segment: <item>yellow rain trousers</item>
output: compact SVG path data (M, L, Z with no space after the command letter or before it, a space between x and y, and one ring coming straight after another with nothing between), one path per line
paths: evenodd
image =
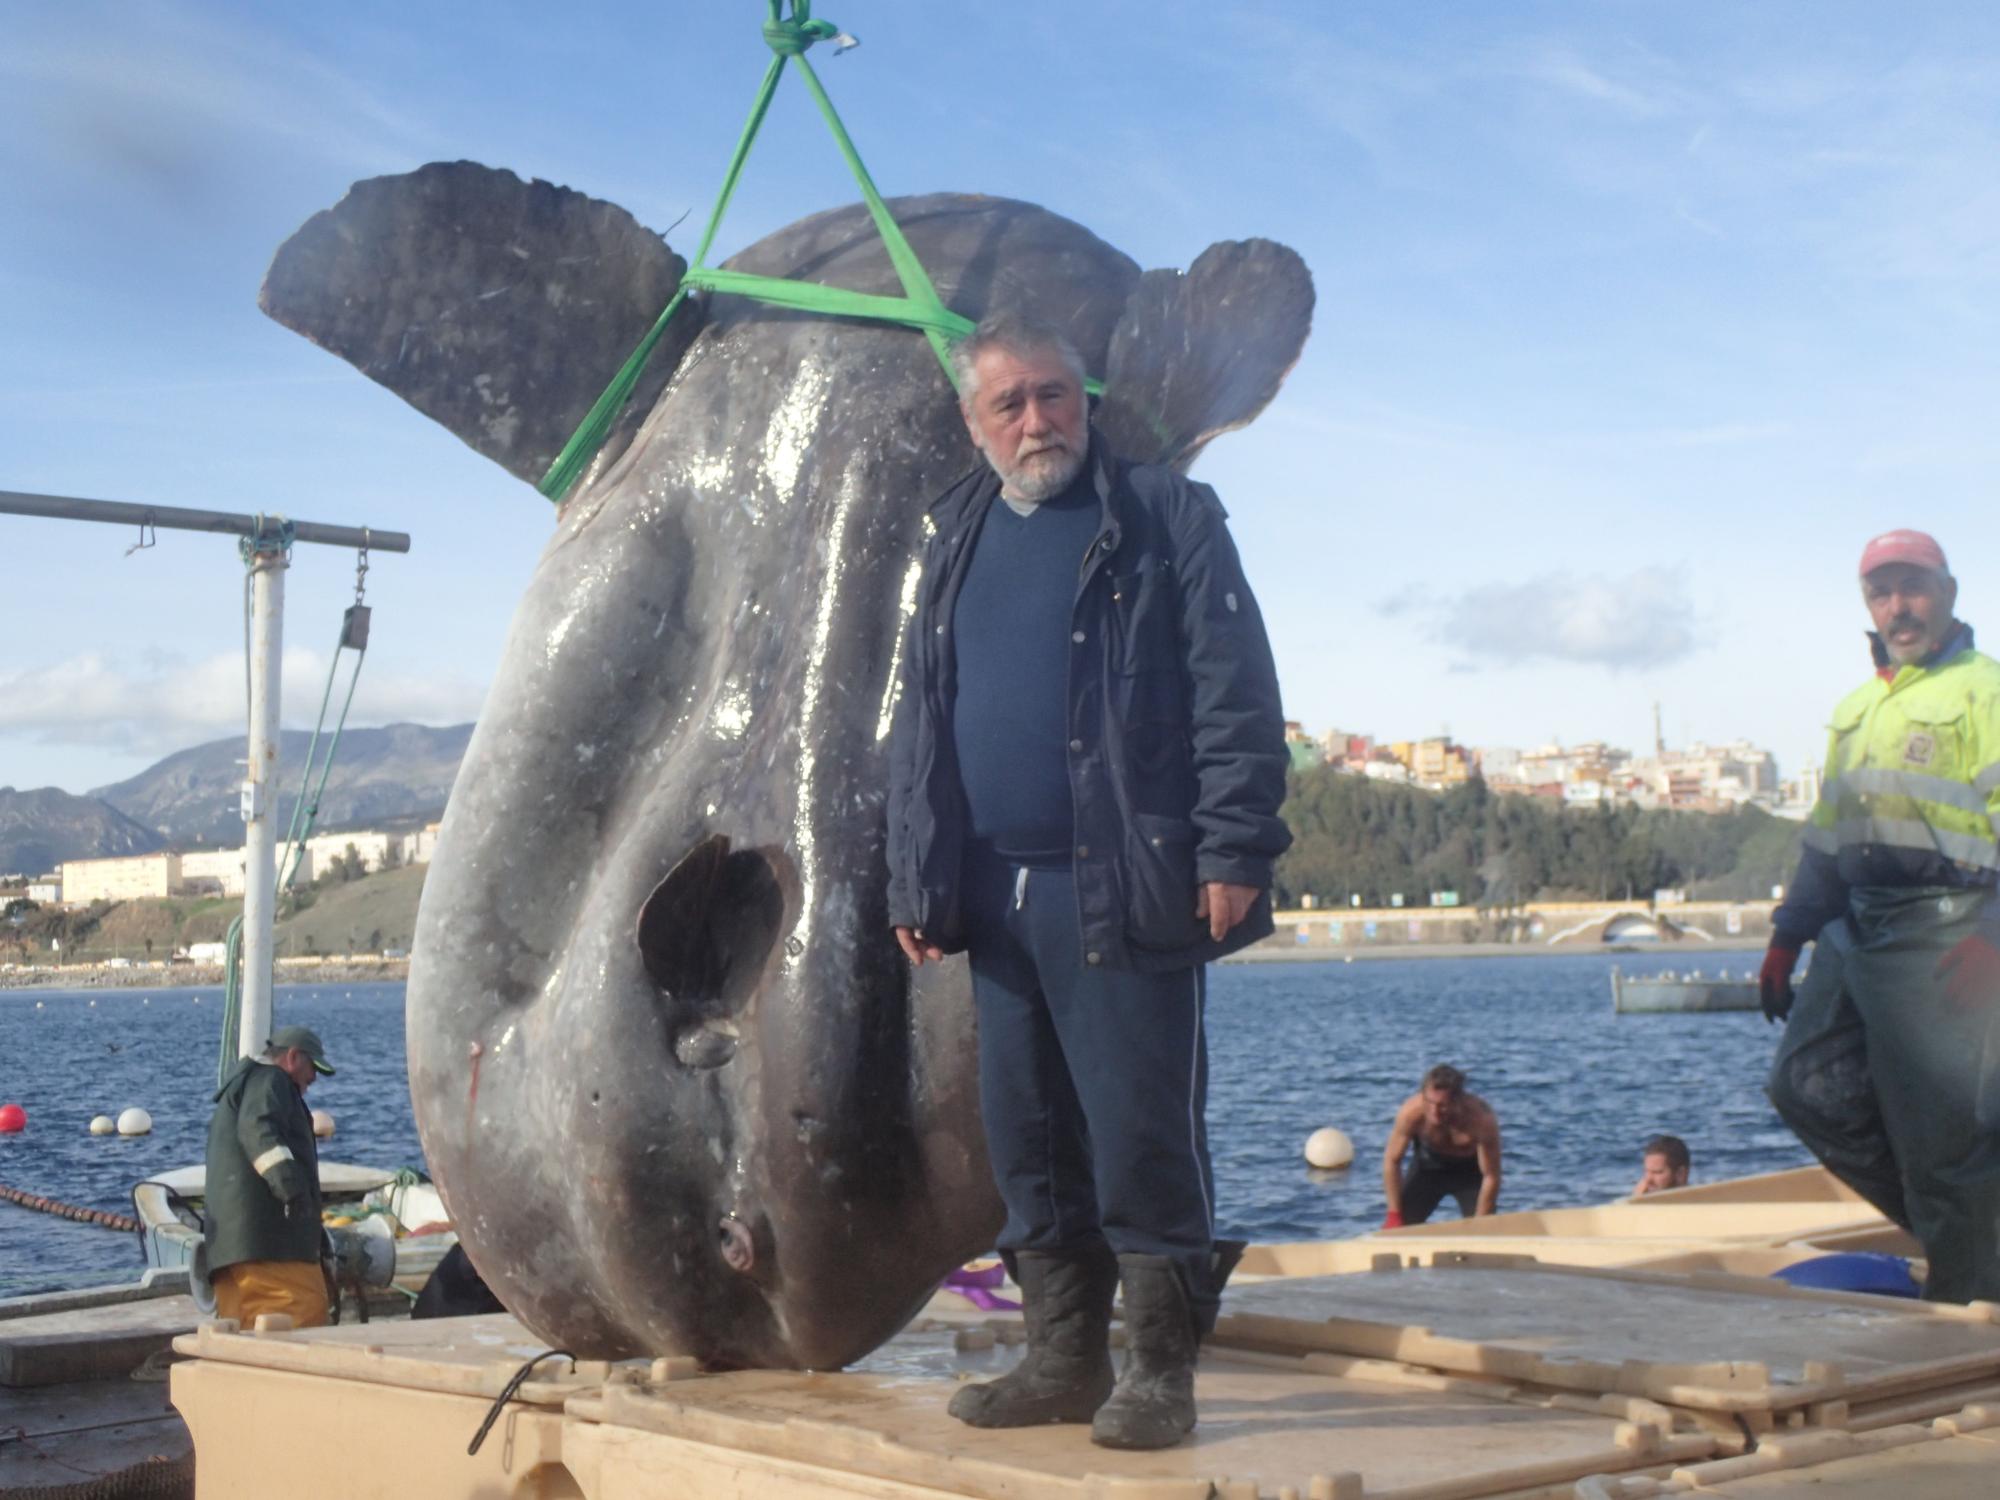
M255 1261L232 1264L213 1274L218 1317L235 1319L248 1330L260 1313L282 1313L291 1316L295 1328L321 1327L329 1322L329 1301L325 1279L319 1262Z

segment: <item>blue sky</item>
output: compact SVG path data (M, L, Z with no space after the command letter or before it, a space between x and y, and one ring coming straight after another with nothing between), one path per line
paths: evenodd
M2000 632L1993 493L2000 466L2000 8L1968 3L1187 4L1168 0L972 7L822 0L862 47L816 61L885 193L966 189L1035 200L1084 223L1146 265L1185 265L1211 241L1264 234L1296 246L1316 274L1315 332L1281 397L1252 428L1218 441L1196 470L1221 490L1271 628L1290 714L1394 739L1448 730L1472 744L1648 739L1659 699L1669 742L1748 736L1775 747L1787 772L1818 752L1827 708L1866 671L1853 563L1866 536L1902 524L1935 530L1962 578L1962 613ZM139 4L11 5L0 86L0 487L257 511L410 530L417 550L370 573L377 628L356 718L451 723L473 716L550 520L545 502L383 390L256 312L256 288L277 244L359 178L465 157L616 200L688 253L765 61L757 0L675 6ZM240 567L226 542L175 534L129 559L120 532L0 517L9 649L0 660L0 785L88 788L241 724ZM854 194L796 83L784 89L722 239L725 251ZM287 720L309 719L352 576L345 553L300 548L289 580Z

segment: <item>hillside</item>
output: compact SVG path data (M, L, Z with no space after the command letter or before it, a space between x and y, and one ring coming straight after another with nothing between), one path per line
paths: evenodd
M96 903L87 908L44 907L22 913L19 924L0 926L0 959L23 963L45 961L58 954L66 962L121 958L162 959L193 944L220 941L241 910L241 901L213 896ZM427 869L417 865L344 881L332 877L284 898L273 938L279 957L409 950L413 938L416 910Z
M17 873L30 876L51 873L64 859L146 853L162 847L162 836L96 797L79 797L52 787L23 792L0 786L0 873Z
M56 956L69 963L123 957L135 960L164 959L192 943L220 941L242 905L238 900L204 897L95 903L86 908L42 907L22 914L18 923L0 927L0 959L19 963L44 962Z
M1509 906L1540 899L1644 897L1661 888L1685 887L1695 896L1721 899L1767 897L1772 886L1790 881L1802 827L1753 809L1717 814L1618 807L1571 809L1530 797L1495 794L1479 781L1439 794L1314 767L1294 774L1284 813L1295 843L1277 866L1279 905L1295 905L1309 893L1318 905L1386 905L1399 892L1409 904L1422 905L1432 892L1453 891L1466 906Z
M413 938L417 908L428 867L414 866L386 871L344 883L330 882L313 886L311 904L280 919L275 932L275 951L281 957L321 954L379 953L385 950L409 951Z
M441 813L473 728L470 724L441 728L399 724L376 728L349 729L344 734L320 805L319 828L331 829L430 819ZM174 753L133 778L91 793L173 846L230 846L242 842L242 824L238 810L243 739L234 736ZM281 831L288 825L311 736L303 731L286 731L281 739L276 824Z

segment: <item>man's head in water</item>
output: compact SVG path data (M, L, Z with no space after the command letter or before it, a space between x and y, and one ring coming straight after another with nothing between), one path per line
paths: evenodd
M1456 1123L1462 1111L1465 1074L1449 1064L1437 1064L1425 1074L1422 1091L1425 1121L1428 1125L1450 1127Z
M1634 1196L1640 1196L1667 1189L1684 1186L1688 1183L1691 1160L1689 1149L1683 1140L1673 1135L1662 1134L1649 1139L1643 1147L1643 1171Z

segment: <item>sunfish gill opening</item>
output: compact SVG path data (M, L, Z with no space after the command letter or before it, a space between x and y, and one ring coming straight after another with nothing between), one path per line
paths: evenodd
M726 836L712 835L695 846L666 876L642 905L636 935L645 969L667 1003L676 1056L685 1067L710 1069L728 1062L736 1051L737 1033L733 1019L754 990L784 922L784 896L771 861L757 850L733 851Z

